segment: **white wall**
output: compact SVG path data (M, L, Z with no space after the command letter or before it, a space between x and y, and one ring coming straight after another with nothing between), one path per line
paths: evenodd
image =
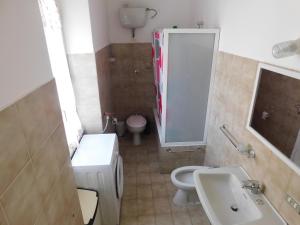
M0 42L0 110L13 103L47 82L53 78L52 74L43 29L42 22L39 10L38 1L1 0L0 5L0 25L1 29Z
M92 37L90 18L89 8L89 4L88 0L63 0L59 1L56 1L60 10L60 14L61 16L64 36L67 54L78 54L91 53L94 51Z
M300 18L300 0L263 0L265 1L257 0L246 1L234 0L194 0L195 4L194 21L203 20L207 26L217 26L221 28L220 45L220 50L242 56L273 64L293 69L300 70L300 57L296 56L289 58L279 60L274 58L271 53L272 46L276 43L288 40L296 39L300 37L300 28L299 24Z
M89 0L90 18L91 23L92 35L94 51L96 52L100 50L109 44L108 30L107 11L107 1L105 0Z
M172 27L173 25L177 25L180 27L189 27L194 26L193 21L193 15L191 14L193 5L192 4L193 0L186 0L182 1L174 0L108 0L108 16L109 32L110 42L115 43L142 42L151 42L151 33L154 28L159 28ZM149 19L147 25L143 28L138 29L136 32L136 39L132 41L131 35L131 31L122 27L119 20L119 9L124 3L128 3L132 6L137 6L153 8L157 9L159 13L158 16L153 19Z

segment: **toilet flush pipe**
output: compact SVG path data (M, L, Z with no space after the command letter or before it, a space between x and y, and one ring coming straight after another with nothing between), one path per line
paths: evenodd
M108 115L105 116L106 120L106 123L104 128L102 132L103 133L105 133L108 127L109 119L110 121L110 116Z
M114 113L108 112L104 112L105 120L106 120L104 128L102 132L103 133L105 133L107 130L110 118L112 118L113 114Z

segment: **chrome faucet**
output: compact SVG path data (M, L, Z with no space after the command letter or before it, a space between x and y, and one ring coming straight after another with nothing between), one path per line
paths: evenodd
M263 193L264 189L264 185L259 182L260 181L254 180L246 180L242 182L242 188L250 190L252 194L259 194Z

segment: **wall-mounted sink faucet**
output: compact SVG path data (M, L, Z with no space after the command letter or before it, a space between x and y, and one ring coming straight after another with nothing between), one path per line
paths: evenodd
M254 180L246 180L242 182L242 188L250 190L252 194L259 194L263 193L264 189L264 185L259 182L260 181Z

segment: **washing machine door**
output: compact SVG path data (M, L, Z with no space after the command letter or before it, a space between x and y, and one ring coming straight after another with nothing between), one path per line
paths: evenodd
M116 175L115 173L116 181L116 194L118 199L121 199L123 194L124 177L123 176L123 160L121 156L119 155L118 157L116 169Z

